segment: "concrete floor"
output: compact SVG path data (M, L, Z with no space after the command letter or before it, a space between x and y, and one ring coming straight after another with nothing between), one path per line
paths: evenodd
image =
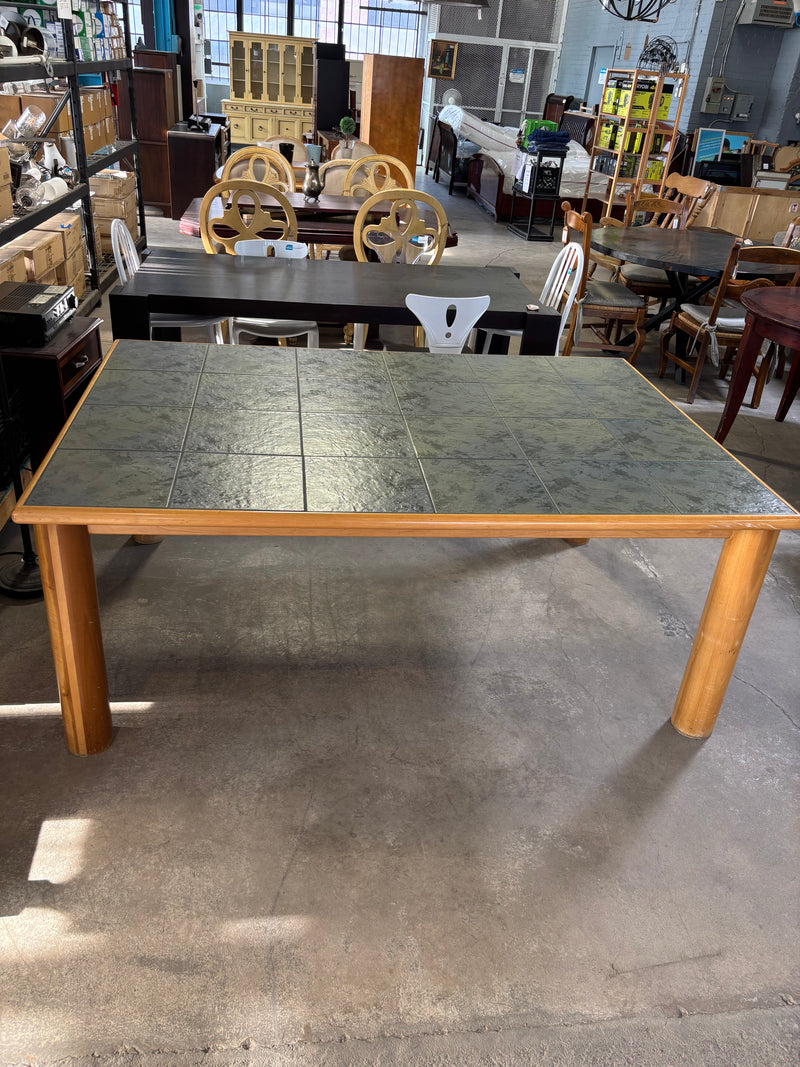
M174 539L143 547L123 537L97 538L96 561L115 723L115 744L100 756L81 760L64 748L43 603L0 600L0 801L2 805L0 1062L7 1064L229 1065L796 1064L800 1058L798 740L800 720L800 536L783 533L715 732L705 743L682 739L667 722L718 553L718 542L594 541L579 550L554 541ZM800 404L782 426L772 420L782 383L773 382L758 412L744 408L728 440L731 449L795 506L800 505ZM556 246L526 243L441 185L437 190L460 236L453 261L513 265L537 293ZM708 374L690 414L713 433L726 387ZM153 220L150 243L174 243L178 224ZM639 367L653 378L656 347L649 341ZM681 406L686 386L660 383Z

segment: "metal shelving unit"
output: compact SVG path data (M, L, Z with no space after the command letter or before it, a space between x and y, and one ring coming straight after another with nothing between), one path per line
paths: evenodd
M124 159L131 159L136 177L139 214L140 245L146 244L146 229L138 149L134 81L132 77L127 79L131 120L132 139L119 141L87 156L83 130L79 75L118 72L133 69L131 58L88 61L78 60L71 19L61 19L67 58L62 60L46 61L10 59L0 60L0 82L40 81L61 77L67 81L66 96L69 100L73 117L73 132L79 184L57 199L36 209L0 223L0 247L81 200L83 224L89 259L89 284L79 310L87 310L99 303L101 292L113 281L114 269L103 263L103 257L96 245L91 205L89 179L100 171ZM125 46L128 57L132 54L128 8L126 0L114 0L122 9ZM46 134L39 134L36 140L46 140ZM46 4L39 7L56 7Z

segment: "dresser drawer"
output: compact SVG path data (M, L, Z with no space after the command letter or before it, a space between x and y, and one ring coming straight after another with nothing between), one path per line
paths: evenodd
M261 118L252 120L252 140L266 139L278 133L277 123L274 118Z
M245 116L236 114L229 115L230 123L231 138L233 142L246 141L250 139L250 119Z
M62 393L65 399L88 377L92 375L101 362L101 351L99 341L99 331L93 331L83 342L69 350L59 361L59 370L61 382Z

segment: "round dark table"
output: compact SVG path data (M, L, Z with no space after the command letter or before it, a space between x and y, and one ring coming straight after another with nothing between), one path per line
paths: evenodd
M800 387L800 289L793 287L756 289L743 293L740 299L747 311L745 328L734 364L727 400L715 436L718 443L724 441L742 404L762 343L766 338L794 352L780 404L775 417L776 421L783 421Z
M593 228L591 244L594 249L618 259L657 268L683 276L700 275L717 278L722 274L734 241L734 234L692 228L686 229L665 229L647 226L624 227L606 226Z

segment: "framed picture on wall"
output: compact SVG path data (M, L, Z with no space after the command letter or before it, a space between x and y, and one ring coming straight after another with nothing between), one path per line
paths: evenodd
M452 80L454 76L458 43L443 41L433 39L431 43L428 68L428 76L434 78Z

